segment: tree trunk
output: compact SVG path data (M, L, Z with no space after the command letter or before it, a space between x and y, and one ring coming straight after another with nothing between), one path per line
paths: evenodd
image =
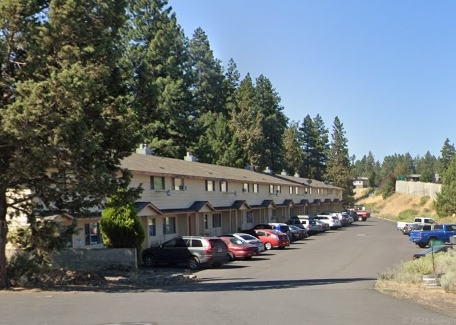
M7 211L6 192L2 187L0 190L0 288L9 288L9 282L7 278L6 265L7 267L6 252L6 248L8 228L6 220Z
M0 288L7 288L9 287L9 283L7 277L6 267L7 263L6 258L6 245L7 229L8 231L7 225L5 221L0 221Z

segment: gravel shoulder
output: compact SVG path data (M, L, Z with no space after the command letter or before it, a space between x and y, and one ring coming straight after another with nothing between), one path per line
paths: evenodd
M451 318L452 323L456 323L456 293L447 293L440 287L426 287L422 285L416 285L399 283L392 281L379 281L376 282L375 289L381 293L395 298L401 300L417 304L431 310L438 312ZM414 315L406 315L410 317Z

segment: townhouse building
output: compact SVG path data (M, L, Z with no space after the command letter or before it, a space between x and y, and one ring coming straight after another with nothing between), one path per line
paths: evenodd
M161 243L178 235L209 235L214 236L248 229L259 223L284 222L294 215L308 214L312 215L324 211L339 211L343 209L342 194L343 189L324 182L303 178L298 175L274 174L268 169L262 172L253 171L251 167L243 169L200 163L190 152L182 159L167 158L157 156L145 145L141 145L133 154L122 161L121 166L130 170L132 174L132 187L142 186L144 190L140 199L134 203L146 234L143 248ZM71 216L67 214L48 214L47 219L59 221L64 226L76 219L79 231L67 246L77 248L99 248L103 247L99 223L102 211L95 211L89 216Z

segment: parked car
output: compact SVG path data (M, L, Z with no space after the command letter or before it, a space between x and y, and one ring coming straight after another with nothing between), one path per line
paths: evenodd
M254 236L250 234L242 233L233 233L235 234L227 235L222 235L225 236L232 236L243 240L258 247L260 253L264 251L265 251L265 249L264 245L259 239L259 238Z
M413 260L426 256L428 254L443 252L447 252L448 250L452 249L452 246L450 245L441 245L437 246L434 246L427 249L421 252L413 254Z
M329 230L330 230L330 228L329 224L322 221L322 220L315 219L313 220L317 223L316 224L322 227L322 231L325 232Z
M359 221L359 217L356 211L352 209L347 209L349 210L344 211L348 214L353 218L354 222Z
M228 247L228 253L230 260L241 259L246 259L244 260L251 259L255 255L260 255L259 248L255 245L248 243L242 239L234 237L228 236L220 236L219 238L223 240Z
M290 219L285 223L290 226L291 225L297 227L301 229L305 232L304 238L307 238L309 235L306 228L304 224L303 225L299 219Z
M153 267L162 264L178 265L182 264L186 265L193 270L206 265L208 266L219 267L228 261L228 248L224 241L217 237L187 236L178 236L155 247L146 248L142 252L142 259L145 266Z
M344 227L348 225L349 224L347 216L344 216L342 213L329 211L324 211L319 214L321 215L327 215L335 217L340 221L342 226Z
M257 229L255 231L260 240L262 241L265 246L266 250L269 250L273 248L278 248L283 249L288 246L290 245L290 241L287 235L279 231L270 229Z
M284 233L288 235L290 241L294 240L292 238L292 236L291 231L289 227L290 226L285 223L269 223L273 228L271 229L274 229Z
M292 235L292 241L300 240L308 237L307 230L294 225L289 225L290 230Z
M318 215L313 218L316 219L328 224L329 228L332 229L340 229L342 226L340 220L336 217L335 217L328 215Z

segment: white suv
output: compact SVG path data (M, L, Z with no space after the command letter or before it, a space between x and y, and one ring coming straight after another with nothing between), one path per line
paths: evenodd
M339 219L336 217L329 215L318 215L313 218L316 219L323 221L321 222L327 223L330 227L330 229L338 229L342 227L342 225Z

